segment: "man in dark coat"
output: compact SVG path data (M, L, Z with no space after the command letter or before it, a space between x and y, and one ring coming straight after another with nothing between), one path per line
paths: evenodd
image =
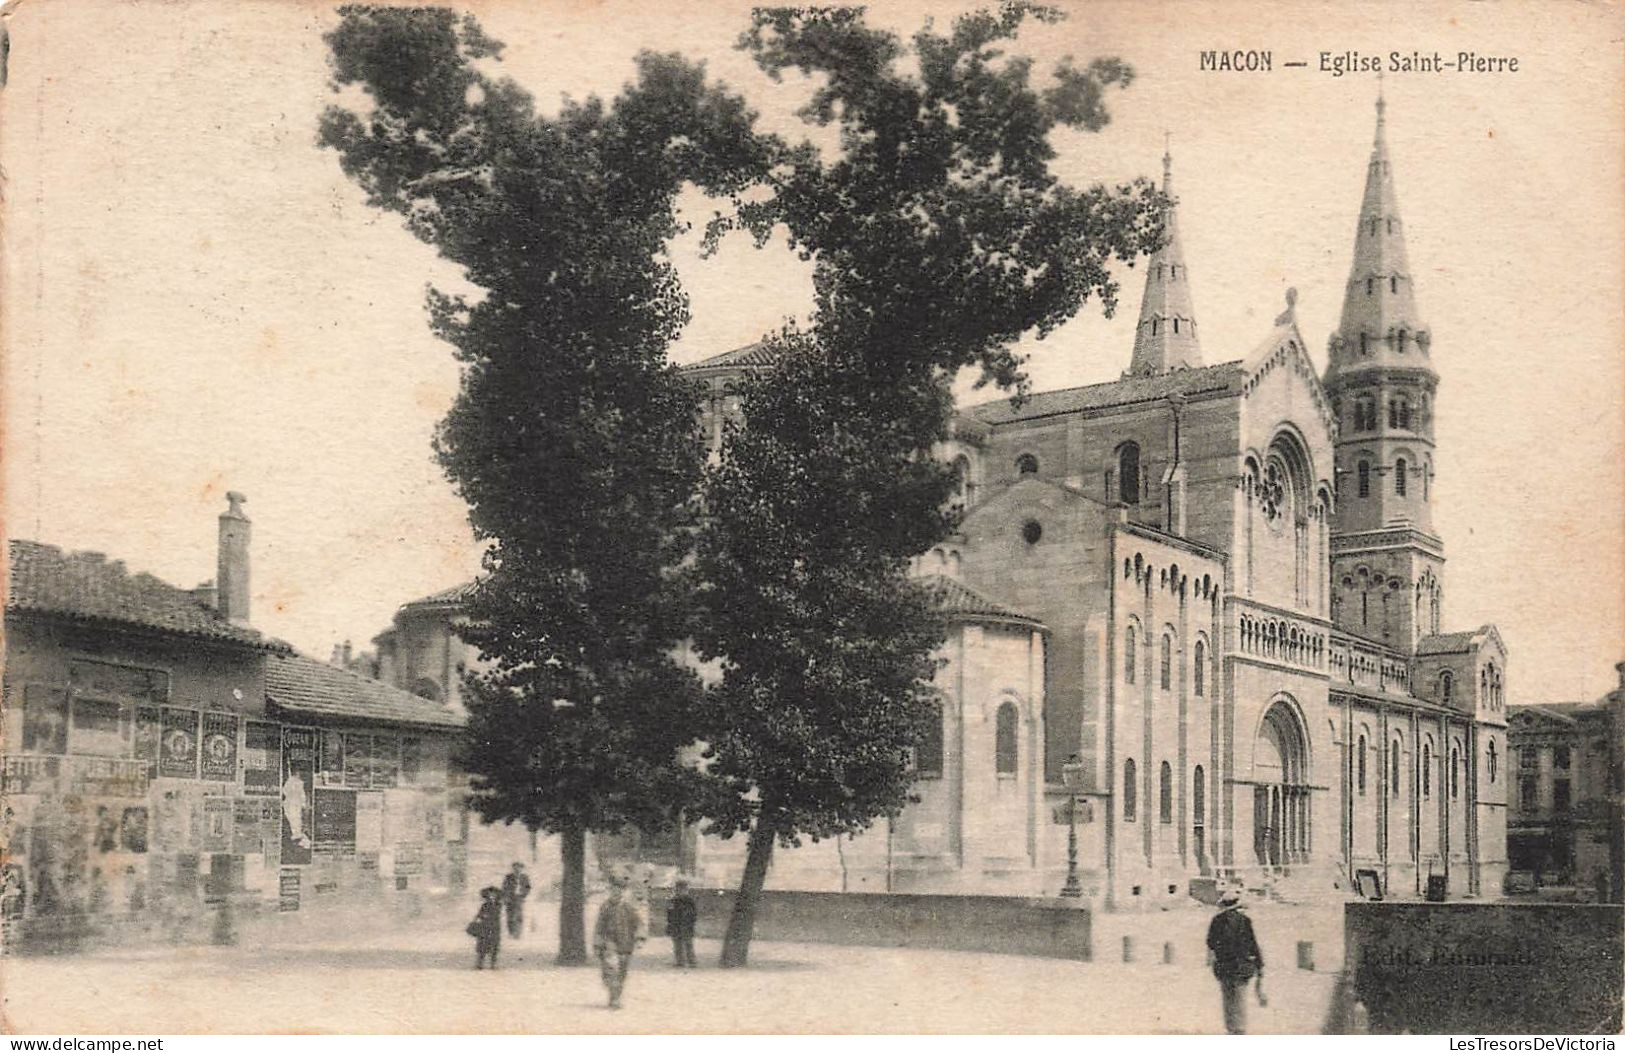
M608 992L610 1009L619 1009L622 993L633 954L644 939L644 918L626 894L627 879L617 875L610 878L609 897L600 909L594 929L593 950L600 963L601 976Z
M482 902L476 917L467 930L476 940L477 969L484 969L488 960L490 969L495 969L501 941L502 913L501 891L492 885L481 890Z
M504 878L502 889L502 897L506 908L508 933L513 938L518 938L522 932L525 904L532 887L521 862L513 862L511 871Z
M689 890L689 883L680 877L674 884L673 893L667 909L666 920L667 932L672 941L675 967L692 968L697 966L694 952L693 941L697 915L697 905Z
M1225 1027L1229 1034L1244 1034L1246 1029L1245 991L1248 981L1262 975L1264 964L1251 921L1242 910L1239 892L1228 889L1219 899L1220 910L1210 924L1206 940L1211 968L1221 987Z

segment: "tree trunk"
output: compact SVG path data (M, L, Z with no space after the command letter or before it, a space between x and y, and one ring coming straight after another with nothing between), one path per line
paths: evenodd
M587 962L585 931L585 830L579 827L570 827L561 832L562 873L560 903L557 963L561 965L581 965Z
M723 945L721 963L725 968L746 966L753 931L755 916L776 839L774 830L759 825L750 835L746 864Z

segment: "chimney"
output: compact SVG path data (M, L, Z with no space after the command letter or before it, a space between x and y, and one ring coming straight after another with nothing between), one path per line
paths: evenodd
M249 548L251 533L251 523L240 507L247 500L243 494L233 491L226 494L230 508L219 516L219 528L217 590L218 597L217 608L224 617L233 622L247 623L249 619L250 577Z
M352 642L347 639L343 642L342 649L342 663L344 668L351 669L353 665L353 659Z
M209 579L191 590L191 594L201 605L215 609L218 605L218 591L213 581Z

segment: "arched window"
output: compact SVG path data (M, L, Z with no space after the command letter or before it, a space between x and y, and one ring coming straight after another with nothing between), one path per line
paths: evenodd
M1364 332L1361 332L1360 337L1360 351L1361 355L1369 353L1369 345L1368 334Z
M1172 822L1173 806L1173 788L1170 762L1165 761L1160 765L1159 782L1159 816L1160 822L1167 824Z
M1134 684L1136 674L1136 628L1131 624L1126 628L1124 636L1124 679L1126 683Z
M1439 693L1441 701L1448 704L1452 701L1453 691L1453 676L1449 671L1441 672L1439 683Z
M944 742L943 710L941 704L933 701L928 703L931 716L927 727L916 748L916 773L922 776L941 776L943 772Z
M1398 405L1396 401L1391 399L1388 403L1388 423L1390 428L1398 428Z
M1370 467L1369 462L1361 460L1357 465L1358 496L1362 498L1369 497L1370 485Z
M997 774L1013 776L1017 773L1018 749L1017 739L1018 725L1018 714L1014 704L1006 702L997 710L995 754Z
M1357 747L1357 787L1359 795L1365 795L1367 787L1367 777L1366 738L1362 735L1358 738Z
M1399 496L1405 496L1407 492L1407 464L1406 459L1400 458L1396 460L1395 471L1395 493Z
M1118 453L1118 468L1119 500L1124 503L1135 504L1139 502L1141 493L1140 470L1140 449L1136 443L1130 442L1123 444Z
M1123 779L1123 813L1125 822L1132 822L1136 820L1137 808L1137 768L1134 760L1130 758L1125 761Z
M1028 453L1023 453L1016 459L1016 465L1019 475L1036 475L1039 470L1039 464L1035 455Z
M1493 784L1496 780L1498 762L1496 745L1493 738L1489 740L1487 748L1487 767L1488 781Z
M1390 772L1390 783L1392 796L1397 797L1401 796L1402 789L1401 782L1401 744L1396 738L1391 745Z
M1431 743L1425 741L1422 748L1422 765L1421 769L1422 783L1422 797L1431 797Z
M1397 293L1397 277L1390 276L1390 287L1391 293Z
M1169 690L1171 686L1172 654L1173 648L1171 636L1165 633L1161 639L1160 664L1160 687L1164 690Z
M1366 295L1369 296L1373 295L1374 291L1374 278L1368 277L1366 281ZM1372 226L1372 233L1375 233L1376 222L1373 219Z
M1408 400L1402 399L1398 401L1398 409L1399 427L1405 429L1410 429L1411 425L1411 408Z
M1198 828L1205 826L1205 777L1203 765L1196 765L1193 772L1193 825Z
M1198 640L1194 648L1193 677L1193 694L1199 697L1204 694L1205 682L1206 650L1204 641Z
M1460 761L1458 748L1453 746L1451 752L1450 796L1453 800L1459 797L1459 767Z
M971 477L971 466L968 457L961 455L955 459L954 464L957 482L957 496L960 505L965 508L971 507L974 503L975 491L975 485Z

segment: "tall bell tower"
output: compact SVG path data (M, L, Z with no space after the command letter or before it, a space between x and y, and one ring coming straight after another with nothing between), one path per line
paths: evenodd
M1438 378L1431 361L1432 337L1419 315L1385 136L1385 101L1379 94L1375 138L1371 152L1339 328L1331 337L1325 383L1339 426L1335 452L1338 492L1331 542L1333 619L1343 630L1414 653L1418 639L1440 631L1443 546L1432 527L1435 398Z

